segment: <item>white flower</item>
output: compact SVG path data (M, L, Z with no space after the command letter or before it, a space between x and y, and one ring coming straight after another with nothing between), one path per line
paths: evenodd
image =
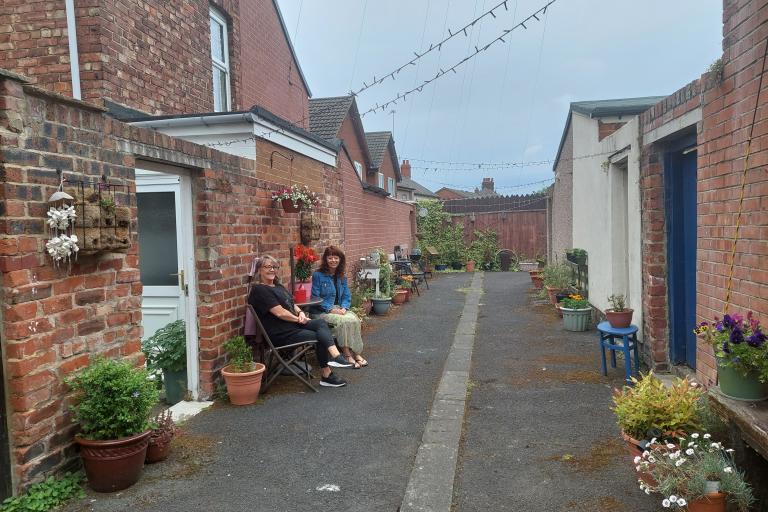
M637 465L636 467L636 471L640 472L641 470L642 469L640 465ZM641 487L642 489L642 486Z
M646 487L644 490L646 494L650 494L651 490L650 492L650 488Z
M687 502L684 498L679 498L677 502L677 505L681 507L682 507L686 506Z
M645 458L647 458L650 454L651 453L647 450L646 450L642 453L642 457Z
M736 450L732 449L726 449L725 451L728 453L732 453Z
M709 446L713 449L721 449L722 447L721 443L714 442Z
M669 497L669 501L672 503L677 503L678 499L676 495L670 495Z
M694 454L694 450L692 448L688 448L685 452L689 456Z
M693 439L697 439L699 436L699 434L698 433L695 433L691 434L691 436Z
M666 508L669 508L671 504L670 500L666 499L665 498L662 502L662 506Z
M733 471L734 470L730 467L726 467L722 470L726 473L732 473Z
M675 462L675 466L678 467L682 465L686 460L685 458L680 458Z
M641 457L640 456L636 456L635 458L634 456L634 463L637 464L641 461Z
M648 461L651 463L655 463L656 462L656 458L652 455L648 457Z
M669 449L673 449L677 446L671 443L667 443L666 446Z
M650 441L650 445L656 444L657 440L656 436L655 438L654 436Z
M711 434L707 433L706 433L703 435L704 439L709 439L711 438Z

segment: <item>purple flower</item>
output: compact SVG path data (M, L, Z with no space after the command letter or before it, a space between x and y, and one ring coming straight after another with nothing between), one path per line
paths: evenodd
M744 335L742 331L739 327L734 327L730 335L730 341L735 344L739 344L743 342L744 340Z
M731 352L730 351L727 341L724 341L722 346L723 352L727 354Z
M715 327L718 332L721 332L725 330L724 326L722 321L718 321Z
M761 347L767 338L763 332L758 329L756 329L751 336L747 337L747 343L751 346L757 348Z
M733 319L729 314L725 314L722 320L722 326L726 328L733 328L735 324Z

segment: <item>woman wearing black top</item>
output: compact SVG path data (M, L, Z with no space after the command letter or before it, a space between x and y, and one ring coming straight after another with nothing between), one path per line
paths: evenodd
M275 258L265 255L257 260L255 270L257 284L253 286L248 299L249 303L254 309L274 345L279 346L316 339L318 341L316 353L321 369L321 386L338 387L346 385L346 381L334 374L329 366L347 368L353 366L340 353L334 342L332 334L325 320L319 319L312 320L294 304L291 294L281 285L276 273L280 266Z

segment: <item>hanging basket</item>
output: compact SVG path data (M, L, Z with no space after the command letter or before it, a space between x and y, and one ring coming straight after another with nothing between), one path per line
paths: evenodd
M291 199L282 199L281 202L282 207L286 213L298 213L301 209L301 205L295 206L294 205Z

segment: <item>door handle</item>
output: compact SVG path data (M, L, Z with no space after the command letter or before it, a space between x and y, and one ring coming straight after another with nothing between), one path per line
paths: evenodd
M185 282L184 271L182 268L178 273L173 273L168 275L179 277L178 278L179 286L181 290L186 294L184 295L188 295L188 288Z

